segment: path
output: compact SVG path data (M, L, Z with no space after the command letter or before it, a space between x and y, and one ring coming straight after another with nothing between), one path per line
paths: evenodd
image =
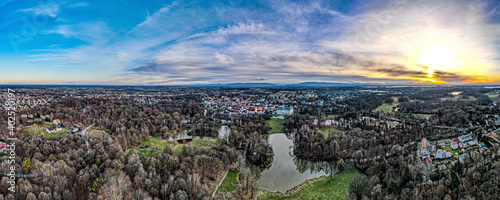
M225 173L225 174L222 179L216 187L212 195L211 199L214 199L216 193L218 189L224 180L227 174L228 174L229 168L230 165L228 163L227 168L227 169Z

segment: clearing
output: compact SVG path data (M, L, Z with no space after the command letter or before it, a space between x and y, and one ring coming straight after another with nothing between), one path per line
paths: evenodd
M279 118L273 118L267 121L269 125L270 125L272 129L269 132L268 130L268 134L279 133L284 133L284 120Z
M329 127L321 128L320 130L323 134L325 138L326 140L328 136L331 129L334 129L342 132L342 131L339 127L335 126L333 126Z
M390 104L388 103L384 103L375 109L377 111L383 112L386 113L394 113L393 108L399 105L398 98L399 97L391 97L393 98L393 102Z
M220 191L225 191L230 192L235 191L238 187L238 183L239 173L235 171L229 171L226 177L222 183L219 188Z
M257 199L317 199L346 199L348 196L349 185L350 181L358 172L353 169L346 169L346 170L336 175L334 175L332 179L326 177L310 181L296 192L288 196L260 191Z

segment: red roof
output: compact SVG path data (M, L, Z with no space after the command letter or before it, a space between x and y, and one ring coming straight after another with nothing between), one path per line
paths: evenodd
M457 142L453 141L450 143L453 145L457 145Z
M450 152L446 152L446 155L452 155L452 153Z
M6 143L0 143L0 148L6 148Z
M494 132L492 132L491 135L493 137L498 138L498 135Z
M60 123L60 120L58 119L54 119L53 122L56 123Z
M428 157L427 158L426 156L425 161L430 164L432 163L432 160Z

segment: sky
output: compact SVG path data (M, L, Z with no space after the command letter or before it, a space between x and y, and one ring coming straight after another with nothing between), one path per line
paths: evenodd
M393 84L398 83L468 84L500 83L500 2L495 0L486 1L472 0L411 1L373 0L369 1L315 0L296 1L282 0L266 0L258 1L234 0L122 1L2 0L0 7L0 84L174 85L226 83L289 83L312 82L371 83Z

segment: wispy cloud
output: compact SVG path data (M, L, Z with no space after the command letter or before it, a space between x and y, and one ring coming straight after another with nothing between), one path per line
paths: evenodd
M58 14L60 10L60 4L56 2L52 1L45 4L40 4L37 6L19 10L22 12L31 13L35 15L44 15L49 16L53 18L55 18Z

